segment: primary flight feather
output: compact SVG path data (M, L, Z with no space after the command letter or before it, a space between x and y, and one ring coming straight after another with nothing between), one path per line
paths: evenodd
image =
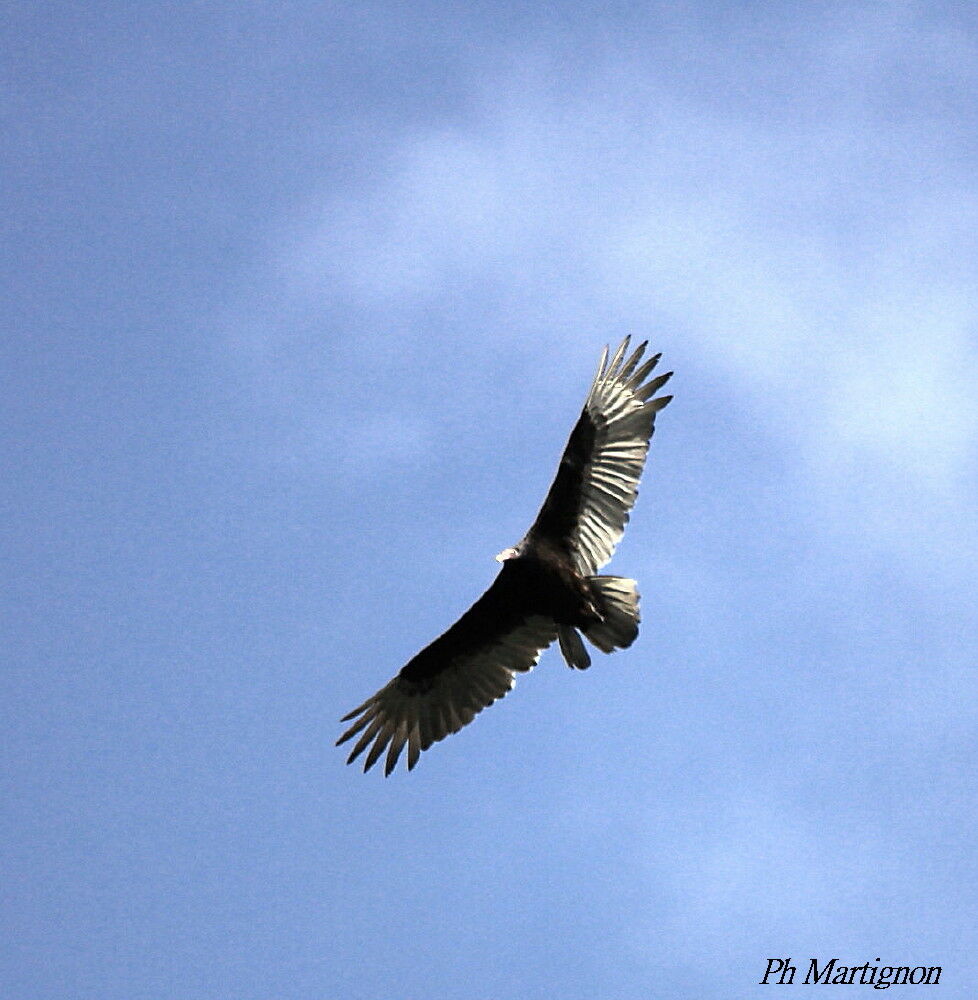
M620 540L634 504L656 416L672 397L654 395L671 378L672 372L647 380L661 356L657 354L642 363L647 341L628 354L630 338L626 337L611 358L606 347L581 412L563 453L554 482L532 527L517 545L498 554L502 567L492 585L452 627L409 661L391 681L341 720L353 722L336 744L358 737L346 762L351 763L366 750L365 772L386 752L385 774L391 774L406 746L408 770L413 769L422 751L472 721L476 714L511 690L517 673L529 671L555 638L569 667L585 670L592 662L579 633L603 653L630 646L638 635L639 601L635 580L594 574L608 562Z

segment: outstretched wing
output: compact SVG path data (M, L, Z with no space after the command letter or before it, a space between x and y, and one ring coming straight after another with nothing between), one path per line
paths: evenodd
M528 671L536 664L541 653L556 638L556 625L550 618L526 615L520 611L526 605L505 566L487 592L445 633L418 654L391 681L341 721L356 720L337 742L337 746L360 734L346 763L352 763L372 742L363 767L366 772L386 749L385 775L391 774L406 744L408 770L414 768L422 751L471 722L478 713L511 690L517 673Z
M570 436L553 483L541 509L525 540L531 545L545 539L570 551L579 572L590 576L608 562L622 536L637 494L656 415L673 397L654 395L672 375L672 371L646 382L661 355L656 355L639 365L648 342L644 342L626 359L630 338L624 339L609 362L606 347L579 419Z

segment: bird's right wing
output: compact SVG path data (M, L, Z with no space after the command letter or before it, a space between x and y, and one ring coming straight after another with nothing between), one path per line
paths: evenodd
M579 419L570 436L553 483L537 518L527 536L528 541L546 539L572 551L578 571L590 576L608 562L622 536L637 494L656 415L673 397L654 395L672 375L672 371L645 382L661 356L657 354L638 366L648 342L644 342L626 359L630 338L625 338L609 362L606 347Z
M337 742L337 746L360 734L346 763L351 763L371 744L363 769L368 771L386 749L385 775L391 774L406 744L408 770L414 768L422 751L471 722L478 713L511 690L517 673L530 670L537 662L542 651L555 640L557 629L551 618L522 615L508 583L508 575L504 569L490 588L449 630L414 657L389 683L340 721L356 720Z

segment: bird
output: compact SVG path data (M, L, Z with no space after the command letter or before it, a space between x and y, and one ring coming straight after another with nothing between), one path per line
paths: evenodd
M407 746L407 770L413 770L424 750L470 723L478 713L511 691L517 674L528 672L555 639L568 666L581 671L592 664L580 634L604 654L631 646L639 634L639 597L636 580L597 573L610 559L621 538L636 498L657 413L671 401L672 395L655 395L673 375L671 371L646 381L661 357L658 353L643 362L647 340L628 355L631 338L626 336L611 356L606 345L580 415L565 446L554 480L535 521L521 541L496 556L502 567L488 590L443 634L414 656L389 683L340 720L352 723L337 741L337 747L358 736L346 763L351 764L369 747L362 770L368 771L386 750L385 776L390 775Z

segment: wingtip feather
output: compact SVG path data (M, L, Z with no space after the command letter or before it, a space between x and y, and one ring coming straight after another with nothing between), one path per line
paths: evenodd
M672 370L659 376L637 390L634 394L636 398L644 401L650 398L670 380L674 373Z
M616 350L606 372L606 376L617 378L619 366L627 350L630 343L630 335L626 335Z

